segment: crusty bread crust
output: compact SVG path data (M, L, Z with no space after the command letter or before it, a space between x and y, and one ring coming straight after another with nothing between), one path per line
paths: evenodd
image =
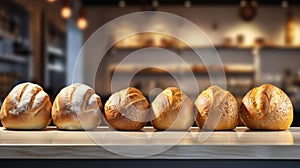
M2 125L7 129L24 130L37 130L45 128L50 123L51 119L51 104L49 96L47 95L39 85L27 82L28 83L23 83L18 85L13 88L4 101L0 113L0 117Z
M101 122L101 112L102 106L101 99L95 92L92 88L86 85L77 83L64 88L60 91L55 100L52 109L52 116L53 122L59 129L68 130L91 130L96 128Z
M237 101L233 95L228 91L224 90L219 87L214 85L203 91L198 97L195 102L198 113L197 112L196 122L200 129L216 130L230 130L235 129L238 123L238 105ZM203 127L205 123L205 129Z
M179 89L175 87L169 87L162 92L156 97L152 103L151 116L151 122L154 128L160 130L188 130L192 125L194 121L194 118L193 105L190 99Z
M150 106L148 101L137 88L130 87L122 90L111 95L109 99L106 103L104 109L104 116L109 126L113 128L118 130L129 131L139 130L143 128L147 123L149 119L149 106Z
M287 130L290 126L293 120L293 107L291 102L288 96L280 89L270 84L265 84L254 88L248 92L242 100L240 117L243 123L249 128L255 130Z

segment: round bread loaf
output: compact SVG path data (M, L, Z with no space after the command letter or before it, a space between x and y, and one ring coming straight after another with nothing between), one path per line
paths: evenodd
M149 119L149 106L150 106L148 101L137 88L130 87L129 88L122 90L111 95L107 102L106 103L104 108L105 110L104 115L106 120L110 126L118 130L129 131L139 130L143 128L146 124Z
M36 130L45 128L50 123L51 119L51 104L49 96L43 90L39 85L27 82L28 83L23 83L18 85L13 88L4 101L1 108L0 115L1 122L3 126L7 129L26 130Z
M52 116L53 122L57 127L58 129L69 130L91 130L96 128L101 122L101 112L102 106L101 99L95 92L92 88L86 85L82 84L76 83L62 89L57 96L54 102L52 109Z
M158 95L154 100L151 105L152 105L151 116L152 121L151 122L154 128L160 130L188 130L192 125L194 121L194 118L193 105L189 98L179 89L175 87L169 87L159 94Z
M233 95L228 91L224 90L217 86L211 86L200 94L196 100L195 103L198 113L196 118L196 122L200 129L215 130L230 130L235 129L238 123L238 112L239 110L237 101Z
M254 88L248 92L242 100L240 115L242 122L249 128L255 130L287 130L290 126L293 120L293 107L291 102L288 96L280 89L270 84L265 84Z

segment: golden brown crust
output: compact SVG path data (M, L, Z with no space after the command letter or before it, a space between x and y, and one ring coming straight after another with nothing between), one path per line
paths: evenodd
M196 100L195 103L198 113L196 118L196 122L200 129L216 130L230 130L235 129L238 123L238 105L237 101L233 95L229 91L224 90L217 86L211 86L200 94Z
M192 102L190 100L180 89L174 87L170 87L166 89L156 97L152 103L151 117L152 121L151 122L154 128L160 130L188 130L192 125L194 121L194 115Z
M109 100L105 103L104 112L104 116L109 125L114 128L118 130L130 131L142 129L146 124L149 119L149 106L150 106L148 101L142 94L139 90L135 88L130 87L128 88L120 91L110 96Z
M88 86L83 84L74 84L69 86L62 89L57 96L54 102L52 109L52 116L53 122L59 129L68 130L91 130L96 128L101 122L101 111L102 107L101 98L97 95L96 95L94 90Z
M242 100L240 118L241 116L242 121L247 127L251 129L270 130L287 130L290 126L293 120L293 107L291 102L288 96L280 89L270 84L265 84L254 88L248 92Z
M36 130L45 128L50 123L51 119L51 104L49 96L44 92L42 88L38 85L27 82L20 84L13 88L4 101L0 113L0 117L2 125L7 129L24 130Z

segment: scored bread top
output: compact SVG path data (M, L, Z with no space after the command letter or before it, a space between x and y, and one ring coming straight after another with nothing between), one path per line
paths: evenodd
M157 96L152 103L151 118L151 122L154 128L161 130L188 130L193 123L194 121L194 117L193 106L191 100L179 89L175 87L169 87L164 90L164 91L157 95Z
M49 99L49 97L43 90L39 85L26 82L28 83L23 83L18 85L12 89L12 90L6 98L3 104L7 105L6 106L6 110L3 111L16 115L29 111L34 111L38 112L41 107L42 109L44 103L46 102L45 99Z
M86 113L95 111L96 112L101 111L102 105L100 97L98 96L92 88L86 85L82 84L76 83L62 89L55 100L56 111L60 111L64 113L70 113L70 112L78 114L82 113Z
M147 100L139 90L135 88L131 87L130 87L127 89L122 90L119 92L120 96L120 100L122 104L121 105L127 109L130 110L130 108L132 108L142 110L146 110L148 108L149 104ZM138 103L142 101L144 103Z
M292 103L291 102L287 95L280 89L270 84L265 84L258 87L253 88L251 91L249 91L242 101L245 106L248 110L250 114L255 115L256 117L261 119L275 112L280 112L283 116L285 112L286 113L290 113L290 111L293 111Z
M270 84L265 84L254 88L248 92L242 100L240 115L241 120L247 127L251 129L274 130L287 130L292 123L293 119L293 107L291 102L288 96L280 89Z
M198 126L202 129L217 130L229 130L233 129L237 126L238 122L238 103L234 96L230 92L223 89L216 85L214 85L201 92L201 94L196 98L195 104L197 111L196 121Z
M179 109L179 107L183 97L181 96L183 96L182 91L175 87L169 87L169 88L164 90L163 93L166 96L169 103L169 105L170 105L176 109Z
M187 102L189 102L188 97L184 94L183 94L181 90L175 87L168 87L168 88L163 91L163 92L159 94L153 102L152 106L153 110L155 116L152 116L153 119L158 117L163 114L162 112L166 111L177 112L180 110L182 103L188 100ZM169 115L171 115L170 113Z
M107 115L111 115L116 117L120 115L129 119L132 121L145 122L147 122L148 118L148 109L150 105L146 98L143 95L138 89L131 87L127 88L115 93L110 97L105 106Z
M195 102L195 104L198 110L198 114L202 116L203 117L207 117L209 111L216 112L214 113L221 112L228 112L237 111L238 104L236 100L232 94L228 91L224 90L218 86L214 85L212 86L211 86L207 89L203 91L202 92L197 98Z

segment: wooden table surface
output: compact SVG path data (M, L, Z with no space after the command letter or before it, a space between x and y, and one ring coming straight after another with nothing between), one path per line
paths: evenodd
M125 132L115 131L105 127L100 127L93 131L64 131L58 130L54 127L50 127L41 131L13 131L0 128L0 158L73 158L116 159L213 159L300 159L300 128L291 128L287 131L251 131L244 127L239 127L232 131L201 132L198 128L193 128L188 132L164 131L155 131L152 127L147 127L138 132Z

